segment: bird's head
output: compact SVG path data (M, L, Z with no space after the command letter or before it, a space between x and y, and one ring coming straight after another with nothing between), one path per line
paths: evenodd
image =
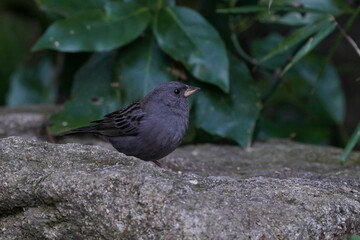
M188 102L187 98L193 94L201 88L190 86L176 81L172 81L163 84L159 86L147 95L144 99L146 105L151 105L166 106L176 108L188 108Z

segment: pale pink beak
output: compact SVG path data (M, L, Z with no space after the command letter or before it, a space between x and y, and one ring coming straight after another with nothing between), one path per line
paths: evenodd
M187 88L184 93L184 96L187 97L188 97L193 94L199 90L200 90L200 88L191 86L187 86Z

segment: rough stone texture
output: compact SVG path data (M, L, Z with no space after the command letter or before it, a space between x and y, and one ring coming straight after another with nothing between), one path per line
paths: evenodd
M358 180L360 176L360 152L352 153L344 166L339 163L339 158L342 152L342 149L330 147L310 145L292 142L287 140L277 140L273 139L262 143L260 142L255 143L255 147L245 151L239 147L215 145L201 145L201 149L208 149L205 151L199 151L199 146L184 146L176 151L170 158L162 160L163 163L174 170L189 171L204 176L209 176L213 175L218 176L243 177L264 176L268 177L285 178L292 177L312 179L337 178L341 175L341 179Z
M18 135L33 139L46 139L45 122L49 114L59 111L60 107L56 107L52 105L44 105L42 106L32 106L20 107L4 108L0 108L0 139L9 136Z
M38 123L21 126L18 134L16 126L10 131L10 125L0 121L0 129L5 137L8 133L23 135L27 137L11 137L0 139L0 239L178 239L342 239L352 234L360 234L360 153L353 153L345 166L338 163L340 149L307 145L286 141L274 140L255 144L251 150L245 151L235 146L202 145L181 147L161 162L169 169L161 169L150 163L142 161L102 147L76 144L52 144L28 138L41 139L45 138L36 126L40 127L44 124L36 117L26 123ZM14 124L23 121L14 117L10 120ZM61 141L75 141L75 138L68 138ZM0 119L4 119L0 110ZM45 119L47 113L41 113Z
M0 233L1 239L340 239L348 233L360 232L360 183L355 174L359 169L338 166L338 172L347 170L349 176L344 181L340 176L319 178L319 173L307 172L307 178L287 176L278 177L258 176L271 165L268 161L284 158L292 162L301 154L295 155L290 149L303 148L299 161L308 155L317 154L311 146L306 147L293 143L287 143L284 148L282 143L272 143L256 144L251 153L239 154L240 150L236 147L223 147L208 145L184 147L168 158L170 166L175 161L180 170L182 162L188 167L186 159L193 158L194 169L203 175L211 175L210 171L205 174L204 166L228 165L222 169L211 170L223 176L213 176L205 177L190 173L181 173L159 168L152 164L95 146L89 146L77 144L53 144L16 137L0 139ZM248 165L249 174L242 174L245 168L236 175L237 167L233 166L229 171L225 170L237 157L246 166L252 159L245 156L257 153L255 157L266 156L258 166L263 169L256 173L251 171L254 164ZM334 153L330 152L327 158L331 163ZM360 155L354 154L352 158L358 161ZM276 167L271 167L269 171L271 176ZM326 165L325 152L321 161ZM219 154L211 157L211 152ZM208 158L201 158L202 154ZM222 155L220 149L224 149Z

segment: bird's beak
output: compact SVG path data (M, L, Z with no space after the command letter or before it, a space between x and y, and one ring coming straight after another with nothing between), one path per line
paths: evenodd
M187 88L184 93L184 96L187 97L188 97L197 91L201 89L200 88L191 86L187 86Z

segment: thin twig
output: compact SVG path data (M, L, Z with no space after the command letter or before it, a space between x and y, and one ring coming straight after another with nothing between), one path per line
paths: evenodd
M262 97L262 101L265 106L266 101L270 98L270 97L276 90L284 81L284 71L287 65L291 62L292 58L290 57L281 68L276 69L273 73L274 82L271 85L266 92ZM295 49L294 52L297 52L298 50L299 49ZM292 52L291 56L295 55ZM300 48L299 46L298 48Z
M239 42L238 41L236 32L233 31L231 34L231 39L236 51L239 55L242 58L246 61L253 65L257 65L258 63L258 61L247 54L242 48Z
M343 37L342 33L341 35L340 33L333 46L330 50L329 54L327 55L326 59L319 72L317 76L316 82L318 82L323 75L324 72L327 66L339 45ZM360 13L360 7L358 7L351 17L347 22L343 30L345 32L349 31L348 30L352 25L357 17Z
M271 14L271 10L272 0L270 0L268 6L268 14L270 15Z
M343 36L355 50L360 57L360 50L356 43L345 31L335 19L334 20L334 21L337 27L340 31Z
M241 58L251 64L256 66L258 63L258 61L257 60L246 53L241 46L238 40L237 30L235 26L233 25L234 19L235 18L231 17L229 19L229 26L231 33L230 38L236 52L239 56Z
M271 85L266 91L261 98L261 100L263 104L264 105L271 96L276 90L282 82L283 82L284 78L281 74L281 70L279 69L277 69L272 75L273 79L274 79Z

